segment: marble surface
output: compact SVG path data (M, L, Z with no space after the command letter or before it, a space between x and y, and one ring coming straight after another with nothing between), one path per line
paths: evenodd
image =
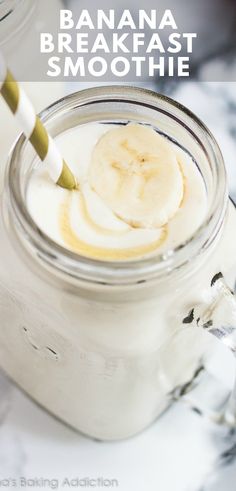
M214 424L180 402L176 403L153 425L137 437L119 443L106 443L90 440L66 427L54 419L31 401L2 374L0 374L0 489L8 489L12 487L16 489L76 489L92 487L74 481L74 486L66 486L64 479L88 478L100 480L96 487L114 487L122 491L235 491L236 483L236 432ZM167 83L164 88L150 83L151 88L161 89L189 107L209 126L219 142L224 155L228 172L231 195L236 197L236 83L204 83L198 80L190 83ZM233 383L234 360L228 357L225 349L216 346L216 353L210 367L213 373L221 377L223 383L228 387ZM102 479L116 480L119 486L101 486ZM224 365L223 373L218 369ZM21 478L30 480L27 484Z
M214 491L235 491L236 455L236 435L227 429L212 423L180 402L171 407L158 421L137 437L122 442L108 443L90 440L58 422L36 405L1 374L0 379L0 488L11 488L15 482L17 489L71 489L64 484L66 479L72 480L78 478L105 479L119 483L113 487L123 491L141 491L145 489L152 491L159 489L163 491ZM220 350L215 360L216 365L222 361ZM24 479L28 479L28 486L23 485ZM79 490L82 485L72 487Z

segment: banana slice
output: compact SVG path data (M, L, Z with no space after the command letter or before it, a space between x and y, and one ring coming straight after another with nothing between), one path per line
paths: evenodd
M91 186L116 215L132 226L146 228L160 227L167 223L172 216L177 212L183 197L184 188L182 174L174 152L170 143L151 128L140 124L132 124L109 130L99 139L93 151L89 172L89 181Z

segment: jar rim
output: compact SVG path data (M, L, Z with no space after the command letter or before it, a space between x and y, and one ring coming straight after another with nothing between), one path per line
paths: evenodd
M195 129L204 136L208 146L208 155L215 170L214 185L214 198L204 220L201 225L190 238L172 250L161 254L136 260L116 261L102 261L78 255L55 242L38 228L28 211L20 190L20 171L16 172L17 164L27 139L22 134L15 145L10 156L6 173L6 192L10 209L14 214L26 241L33 249L42 262L53 271L65 275L67 279L71 278L92 283L115 285L122 285L142 283L154 278L158 279L177 270L182 270L184 266L208 249L213 242L222 226L226 212L227 198L226 172L222 155L215 138L202 121L188 109L178 102L162 94L143 88L119 85L111 85L86 89L76 92L57 101L40 113L40 117L45 124L62 111L70 110L71 107L94 103L99 100L135 102L141 104L148 105L157 110L157 103L161 103L167 110L174 109L176 113L176 119L182 115L194 124ZM197 138L199 144L205 149L201 138Z

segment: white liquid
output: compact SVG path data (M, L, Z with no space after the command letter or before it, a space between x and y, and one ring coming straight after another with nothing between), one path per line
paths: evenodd
M111 129L111 125L95 123L90 123L65 132L57 138L57 143L63 156L69 164L79 183L80 190L72 193L54 184L49 177L45 167L41 165L35 170L30 180L27 197L30 213L40 229L58 243L83 255L101 259L124 259L141 257L152 254L162 253L172 249L189 239L201 224L205 216L207 205L207 198L204 183L196 165L190 156L171 142L168 144L173 147L184 178L184 197L177 212L169 221L166 227L158 228L134 228L121 219L117 217L103 200L91 187L88 178L92 152L97 142L102 135Z
M211 279L218 272L232 271L232 286L235 266L234 241L234 232L236 228L236 212L231 204L222 237L209 253L202 265L200 257L198 267L192 263L186 264L186 275L167 276L162 282L151 282L123 287L83 282L75 287L47 271L40 261L23 248L16 234L10 234L10 229L14 227L15 222L12 218L6 228L0 216L0 224L2 255L5 259L0 265L0 301L1 311L0 350L0 365L23 389L48 410L77 429L91 436L103 439L117 439L131 436L145 428L170 404L172 390L189 381L204 359L208 347L214 339L206 331L182 322L192 307L211 298ZM53 184L47 176L46 169L41 166L32 173L28 194L28 206L36 222L56 241L63 243L59 225L59 208L70 193ZM188 191L184 197L188 204L182 207L169 226L171 233L163 247L169 248L196 229L205 214L205 192L200 175L191 160L180 151L180 158L188 180ZM58 143L65 157L80 180L86 180L91 151L98 138L107 128L100 125L88 125L61 135ZM117 233L122 231L127 225L117 219L102 203L94 205L89 197L88 202L93 211L93 218L99 226L109 228ZM88 230L86 222L77 230L81 219L77 202L79 193L75 193L75 205L70 211L76 233L82 234L85 241L104 245L104 236ZM133 240L140 244L150 240L149 233L156 235L157 231L139 231L144 237L133 235ZM111 248L112 237L106 235ZM129 246L133 243L128 236Z

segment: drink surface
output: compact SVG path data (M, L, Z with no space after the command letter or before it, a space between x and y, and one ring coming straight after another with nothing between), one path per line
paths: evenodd
M122 125L102 123L88 123L62 133L56 140L63 156L69 164L79 183L77 191L67 191L54 184L48 175L45 165L36 164L29 181L27 192L27 205L33 219L42 231L60 245L83 256L101 260L123 260L138 259L168 252L191 238L203 221L207 210L207 195L204 182L196 164L188 153L150 127L139 124Z

